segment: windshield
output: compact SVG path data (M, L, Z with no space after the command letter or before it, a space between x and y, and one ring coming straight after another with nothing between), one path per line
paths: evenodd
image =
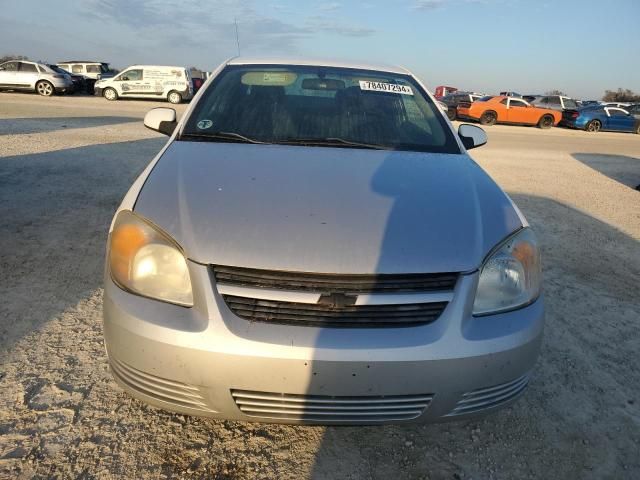
M411 76L388 73L341 68L309 66L251 66L227 66L204 93L184 127L181 140L235 141L357 148L373 148L451 153L460 153L457 143L438 108Z

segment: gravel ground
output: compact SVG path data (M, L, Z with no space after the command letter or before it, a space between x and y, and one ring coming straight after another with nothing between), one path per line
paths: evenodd
M96 97L43 97L0 93L0 468L0 478L201 478L234 479L254 478L383 479L391 478L468 479L559 478L640 479L640 298L640 193L628 187L640 184L640 136L500 126L488 128L489 144L472 154L510 194L539 233L543 247L548 324L542 353L529 390L513 407L481 420L423 426L345 427L303 427L234 423L175 415L150 408L120 392L107 370L101 332L101 278L108 221L131 182L164 143L164 138L143 128L140 120L148 109L161 104L141 101L107 102Z

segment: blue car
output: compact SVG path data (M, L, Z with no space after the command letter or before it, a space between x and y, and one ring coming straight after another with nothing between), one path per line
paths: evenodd
M632 114L628 110L611 106L595 105L597 106L589 106L576 110L563 111L563 117L561 124L570 128L582 129L590 132L607 131L631 132L640 134L640 114Z

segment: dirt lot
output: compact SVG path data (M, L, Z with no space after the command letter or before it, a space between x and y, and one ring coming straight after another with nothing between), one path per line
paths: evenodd
M527 394L514 406L483 420L425 426L397 426L350 428L292 427L213 421L170 414L152 409L122 393L108 374L101 333L101 278L108 221L131 182L163 144L166 138L144 129L140 119L154 103L138 101L109 102L91 97L40 98L34 95L0 93L0 478L252 478L385 479L389 478L472 479L559 478L640 479L640 193L628 187L640 184L640 136L636 135L496 126L488 128L490 144L472 154L510 194L539 233L543 246L548 324L542 354Z

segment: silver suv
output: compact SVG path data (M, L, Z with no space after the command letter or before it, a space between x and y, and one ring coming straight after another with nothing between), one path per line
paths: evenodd
M73 83L69 75L58 73L54 71L46 65L28 61L8 61L0 65L0 89L13 90L23 90L34 91L43 96L50 96L56 93L65 93L73 90Z

